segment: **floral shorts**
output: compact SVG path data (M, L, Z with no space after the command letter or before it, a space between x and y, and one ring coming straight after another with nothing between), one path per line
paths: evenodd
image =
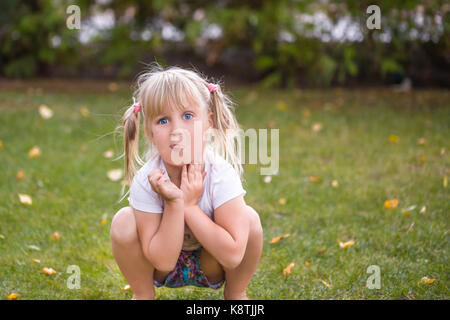
M210 283L200 267L200 258L201 248L196 250L181 250L181 252L175 267L167 276L163 284L155 280L154 279L154 284L156 287L160 287L164 286L172 288L177 288L190 285L215 289L221 288L225 280L221 280L220 282L213 284Z

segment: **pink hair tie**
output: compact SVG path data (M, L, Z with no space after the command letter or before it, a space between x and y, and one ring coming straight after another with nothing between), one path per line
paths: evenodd
M215 85L210 83L209 85L208 83L208 88L211 93L217 91L217 86Z
M139 104L135 104L133 105L134 109L134 113L138 113L141 109L141 106Z

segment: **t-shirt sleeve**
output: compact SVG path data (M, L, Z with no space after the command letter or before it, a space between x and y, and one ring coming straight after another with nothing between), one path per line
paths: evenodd
M212 188L212 202L214 210L223 204L232 199L241 195L245 195L246 191L243 187L240 177L238 173L230 163L226 163L218 170L217 175L213 177Z
M147 176L143 174L138 173L134 177L130 188L129 203L134 209L141 211L152 213L163 213L163 205L161 197L153 190L151 186Z

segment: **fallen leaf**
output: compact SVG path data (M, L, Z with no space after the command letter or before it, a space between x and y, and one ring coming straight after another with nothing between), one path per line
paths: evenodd
M444 147L440 149L440 156L443 156L445 154L445 150L446 150ZM0 148L1 150L1 146Z
M322 249L324 248L320 249L316 252L319 254L322 254L326 252L326 249Z
M423 206L420 211L420 214L425 214L426 212L426 206Z
M27 205L32 205L32 200L30 196L26 194L18 194L19 198L21 203Z
M420 283L429 284L431 284L437 280L432 278L431 279L425 276L422 279L421 277Z
M286 102L280 101L277 104L277 109L281 111L286 111L287 109L287 105L284 103Z
M388 200L387 199L384 203L384 207L387 209L394 209L398 206L399 200L395 198L394 199Z
M19 170L18 171L16 177L16 179L20 181L21 179L22 181L25 175L25 172L21 169Z
M308 268L311 266L312 262L313 261L309 260L305 262L305 267Z
M108 149L110 150L105 151L103 155L105 158L112 158L114 155L114 151L112 149Z
M309 182L319 182L321 181L321 177L313 176L309 176L308 178Z
M38 259L33 258L32 261L36 263L40 263L41 261Z
M107 223L107 213L104 213L102 216L101 224L104 225L108 224Z
M311 116L311 113L309 109L305 109L302 114L303 114L303 117L308 118Z
M117 91L118 87L118 84L115 82L110 82L108 85L108 90L112 92L113 92Z
M446 188L447 188L448 182L446 174L443 179L443 187Z
M351 240L346 242L338 241L340 248L344 249L352 246L355 244L355 241Z
M114 170L109 170L107 173L108 178L112 181L117 181L121 179L123 175L123 173L122 169L112 169Z
M123 287L121 289L125 291L130 289L130 287L128 284Z
M332 285L324 280L320 280L326 287L331 288L332 288Z
M42 118L44 119L48 119L52 117L53 115L53 111L48 106L44 105L40 105L39 110L39 112Z
M272 179L272 176L268 175L269 176L265 176L264 181L266 183L270 183Z
M53 268L49 268L45 267L42 269L42 273L49 275L55 275L56 273L56 272Z
M281 236L275 237L273 238L270 243L272 244L277 243L281 240L281 239L286 238L290 236L290 234L286 234Z
M0 139L0 150L3 149L3 145L4 146L2 141Z
M41 151L39 147L38 146L34 146L28 153L28 156L31 158L35 158L41 155Z
M2 234L0 234L0 239L5 239L5 236Z
M17 300L20 296L19 294L15 293L10 293L12 294L8 295L8 299L11 300Z
M52 241L57 241L61 239L61 237L59 233L60 232L55 231L51 236L52 237L50 237Z
M285 198L281 198L280 197L279 202L281 205L285 205L286 203L286 199Z
M331 187L338 188L339 185L337 180L333 180L331 184L333 186Z
M89 114L89 109L85 106L83 106L80 108L80 112L83 117L87 117Z
M314 132L318 132L322 130L323 126L321 123L315 123L312 125L312 129Z
M426 139L422 137L423 138L419 138L418 140L418 144L421 145L425 145L426 143Z
M391 135L388 137L388 141L392 143L398 143L399 137L395 135Z
M413 205L407 208L402 211L405 216L410 216L411 211L413 211L416 207L416 205Z
M419 161L423 163L427 162L426 161L426 157L423 155L422 154L419 158Z
M286 276L291 273L291 269L294 267L294 263L293 262L289 264L283 271L283 275Z
M28 248L33 250L40 251L41 250L40 247L33 245L28 245Z

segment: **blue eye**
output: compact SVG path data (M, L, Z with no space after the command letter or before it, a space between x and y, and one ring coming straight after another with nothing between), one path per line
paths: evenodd
M167 123L167 119L165 118L160 118L162 119L158 120L158 124L166 124ZM166 122L163 122L164 121Z
M189 116L189 118L187 118L188 121L190 119L194 116L192 114L186 113L184 116L186 120L186 115L187 116Z

